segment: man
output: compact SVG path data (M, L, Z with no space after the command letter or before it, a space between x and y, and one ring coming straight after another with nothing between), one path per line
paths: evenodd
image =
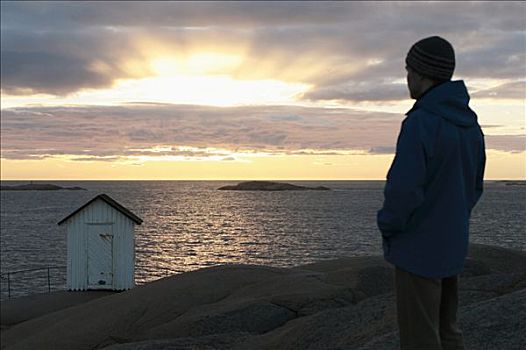
M464 349L463 339L457 323L458 291L458 274L462 271L468 248L469 219L472 210L482 194L485 163L484 136L478 123L476 114L468 107L469 97L463 81L450 81L456 64L452 45L441 37L433 36L419 41L412 46L406 57L407 82L411 98L417 100L403 121L397 143L396 154L388 173L384 193L384 204L377 216L378 226L382 234L385 260L395 265L395 284L401 349L428 350Z

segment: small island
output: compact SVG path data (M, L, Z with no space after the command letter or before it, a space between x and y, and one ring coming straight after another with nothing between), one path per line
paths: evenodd
M506 186L526 186L526 181L522 181L518 180L517 181L509 180L498 180L497 183L503 184Z
M21 191L36 190L42 191L65 190L86 190L86 189L79 187L62 187L57 185L49 184L34 184L30 183L32 184L17 185L11 186L3 186L5 185L0 186L0 190L5 191Z
M323 186L313 187L308 187L295 185L286 183L282 183L266 181L249 181L247 182L242 182L236 185L230 186L224 186L217 189L220 190L229 190L252 191L291 191L314 190L321 190L325 191L331 189Z

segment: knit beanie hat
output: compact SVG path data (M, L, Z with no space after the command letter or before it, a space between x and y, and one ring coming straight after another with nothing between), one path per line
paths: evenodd
M437 80L451 80L455 66L455 56L453 47L448 41L438 36L433 36L431 37L425 38L415 43L408 52L406 59L406 65L415 71L429 78Z

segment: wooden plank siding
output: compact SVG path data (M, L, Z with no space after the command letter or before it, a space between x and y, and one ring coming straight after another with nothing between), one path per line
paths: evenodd
M112 289L123 290L133 288L135 284L134 271L135 271L134 232L135 223L128 217L101 199L97 199L84 208L66 221L68 256L67 271L68 275L67 284L68 289L73 290L100 289ZM111 234L113 235L113 286L88 286L88 225L105 224L111 224L112 224Z

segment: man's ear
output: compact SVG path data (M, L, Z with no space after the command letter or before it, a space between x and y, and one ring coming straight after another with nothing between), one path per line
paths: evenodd
M422 80L426 79L426 77L415 71L413 71L413 73L415 76L419 81L424 81Z

